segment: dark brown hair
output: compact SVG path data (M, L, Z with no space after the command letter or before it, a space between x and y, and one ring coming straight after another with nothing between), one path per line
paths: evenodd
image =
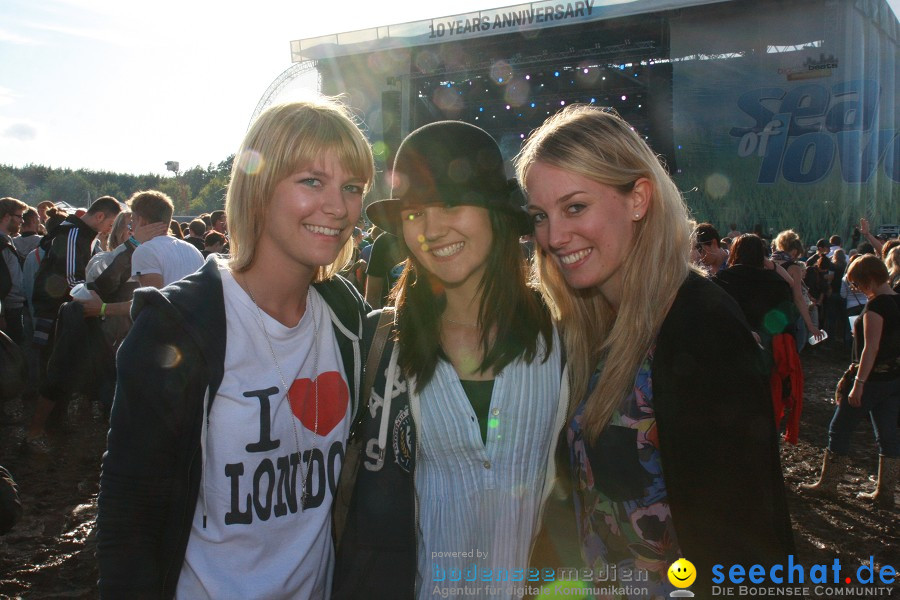
M117 199L111 196L101 196L94 201L86 212L87 215L94 215L101 212L111 217L118 215L122 210L122 206Z
M728 266L737 265L746 265L752 267L762 268L764 265L764 260L766 256L766 244L760 237L754 234L741 234L732 245L728 261Z
M203 220L198 218L191 221L189 225L189 229L190 233L197 237L203 237L207 230L207 225Z
M480 286L479 324L482 332L481 342L483 359L478 368L483 372L491 368L497 373L522 354L528 363L534 361L538 353L537 337L543 336L546 348L543 361L549 356L553 338L550 315L537 294L526 282L526 265L520 246L515 218L506 212L490 210L489 214L493 235L491 247ZM403 272L391 295L397 308L399 356L398 363L405 375L416 377L416 391L421 392L433 376L439 359L446 357L440 346L440 331L441 315L446 305L446 299L440 285L410 253Z

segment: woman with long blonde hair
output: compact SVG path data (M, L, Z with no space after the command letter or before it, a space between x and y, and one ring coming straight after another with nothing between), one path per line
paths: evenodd
M574 407L567 428L582 553L589 569L615 565L621 570L647 571L654 597L668 594L667 568L681 556L696 566L695 594L709 596L713 564L771 564L785 560L793 547L765 370L759 349L736 302L690 267L691 222L679 191L647 144L614 111L576 104L551 117L530 136L517 159L517 174L525 189L535 229L537 278L542 292L564 332Z

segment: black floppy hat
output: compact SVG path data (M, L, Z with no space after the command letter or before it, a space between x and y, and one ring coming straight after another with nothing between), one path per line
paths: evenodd
M391 198L374 202L366 208L366 216L378 227L396 235L401 235L400 212L411 206L442 204L450 206L469 205L507 212L513 216L519 234L531 233L531 221L523 206L524 198L516 181L507 179L499 146L487 132L476 126L460 121L439 121L421 127L409 134L398 148L391 177Z

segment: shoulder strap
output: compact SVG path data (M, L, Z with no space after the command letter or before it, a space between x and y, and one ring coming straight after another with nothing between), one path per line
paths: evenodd
M19 262L20 268L25 260L24 259L10 239L0 239L0 247L9 249L12 252Z
M395 309L392 307L386 307L382 311L379 317L372 343L368 351L364 381L360 401L362 405L367 403L371 392L386 343L388 335L392 328L394 321Z
M335 495L332 514L333 522L332 530L336 553L340 551L347 521L365 438L361 433L359 426L373 386L389 333L393 326L395 309L387 306L380 313L366 360L364 381L361 393L360 402L345 453L338 486Z
M350 331L357 332L365 315L368 311L368 307L354 286L348 281L339 275L335 275L324 281L313 283L313 287L317 290L344 326Z

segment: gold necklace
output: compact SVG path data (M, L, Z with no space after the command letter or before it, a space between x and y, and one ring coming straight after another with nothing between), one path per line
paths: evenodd
M244 284L248 294L256 309L259 324L263 332L275 367L280 379L284 392L283 398L287 397L289 409L290 407L289 389L286 383L262 316L262 312L251 290L245 275ZM315 412L313 446L318 433L319 411L318 367L319 361L317 341L318 337L318 323L314 308L312 314L314 333L313 341L314 363L313 371ZM291 422L293 430L296 451L298 456L298 467L301 478L301 511L305 510L308 497L307 479L309 475L309 466L304 474L303 465L303 457L300 450L299 437L296 425L296 420L292 412ZM301 416L305 408L305 398L300 410ZM312 308L307 295L307 310Z

